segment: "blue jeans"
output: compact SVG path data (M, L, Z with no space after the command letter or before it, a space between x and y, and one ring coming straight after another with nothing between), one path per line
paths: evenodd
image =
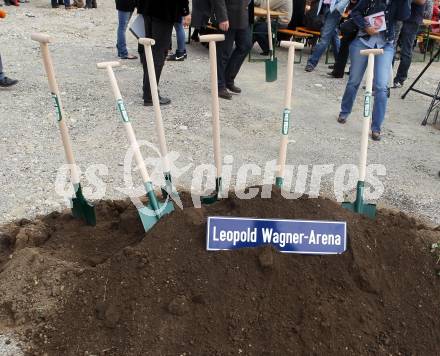
M127 57L128 53L126 42L126 33L127 27L132 15L132 12L130 12L122 11L118 10L118 20L117 41L117 45L116 45L118 53L118 57L122 58Z
M328 7L324 9L325 13L325 21L323 26L321 30L321 37L319 41L314 48L312 53L308 61L308 65L315 67L318 63L321 57L327 49L331 41L334 55L335 59L339 51L340 44L338 28L341 19L341 15L338 10L334 10L331 14Z
M184 18L180 17L178 22L174 23L174 27L176 34L177 43L177 47L176 54L182 55L186 53L186 46L185 31L183 25L183 19Z
M373 84L374 96L374 107L372 117L372 131L380 132L383 121L384 121L388 98L387 93L388 84L390 77L390 70L394 55L394 48L393 43L387 43L384 48L384 54L375 57L374 80ZM369 48L358 38L352 42L350 49L350 57L351 63L349 80L346 87L342 101L341 108L340 117L347 118L351 112L360 85L367 67L368 60L368 56L360 55L360 50Z
M217 65L218 87L220 89L226 88L226 86L233 85L236 77L246 57L252 48L253 44L250 26L243 29L229 29L225 34L225 40L217 43Z

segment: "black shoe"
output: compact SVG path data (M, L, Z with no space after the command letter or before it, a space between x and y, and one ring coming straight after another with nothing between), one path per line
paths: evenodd
M268 51L264 51L259 54L262 56L267 56L271 53Z
M226 88L219 88L218 91L218 97L224 99L228 100L232 100L232 96L228 91Z
M233 84L229 85L227 85L226 88L231 92L237 94L241 93L242 91L241 89Z
M169 61L184 61L186 54L179 54L175 53L167 56L166 60Z
M336 74L332 71L333 72L328 72L327 74L331 77L336 78L340 79L338 78L343 78L343 75Z
M9 87L14 85L18 83L18 80L13 79L6 77L4 77L4 78L0 80L0 87Z
M306 73L307 72L311 72L315 70L314 69L315 67L313 65L309 64L307 64L305 68Z
M330 65L329 64L328 69L334 69L334 65Z
M159 96L159 102L161 106L168 105L172 102L171 101L170 99L165 97ZM153 103L152 99L145 99L144 102L144 106L153 106Z
M403 82L398 81L394 81L392 88L402 88L403 86Z

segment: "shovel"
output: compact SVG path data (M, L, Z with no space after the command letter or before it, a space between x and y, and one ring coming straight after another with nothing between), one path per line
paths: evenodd
M361 147L359 167L359 179L357 184L356 199L354 203L346 202L342 203L343 207L354 212L365 215L373 219L376 214L376 205L364 203L364 195L367 161L367 157L369 133L371 123L372 111L371 109L373 81L374 75L375 55L383 55L383 49L369 49L360 51L361 55L368 56L368 62L366 78L366 87L364 103L363 122L361 142Z
M211 204L215 202L221 197L222 183L222 160L221 155L220 132L219 107L218 90L217 71L216 48L216 42L220 41L224 41L225 37L223 34L215 34L211 35L206 35L200 36L200 43L209 43L210 70L211 80L212 113L213 124L213 136L214 156L216 168L216 183L215 192L208 196L202 196L201 199L202 203L207 204Z
M130 145L133 150L136 163L140 171L145 188L149 203L147 207L137 207L145 232L149 230L165 215L174 211L174 207L172 203L167 200L163 203L159 202L154 191L153 184L150 178L137 141L124 104L117 82L113 69L113 67L119 66L120 62L105 62L96 64L99 69L106 69L108 74L116 101L117 106L123 122Z
M73 185L75 197L72 198L72 213L74 217L84 220L89 225L96 226L96 216L94 206L88 202L83 195L80 183L80 176L75 162L70 138L67 126L64 119L64 112L59 93L59 89L56 80L53 65L48 46L51 41L50 36L44 34L36 33L31 35L31 39L40 43L40 46L44 65L48 78L49 86L57 115L57 119L65 152L66 159L71 168L71 181Z
M269 59L265 60L266 82L272 82L277 80L277 59L274 55L273 44L272 25L271 21L270 0L267 0L267 29L268 33L269 51Z
M162 115L160 107L158 90L152 50L152 46L156 43L153 39L147 38L140 38L139 43L144 46L147 65L152 98L155 114L156 131L159 140L160 150L163 162L164 176L166 185L162 188L162 192L165 198L169 195L171 195L175 198L179 199L178 193L173 186L170 170L170 166L168 158L168 152L165 135Z
M290 123L291 106L293 82L293 76L295 52L295 49L303 49L304 45L303 43L287 41L281 41L281 46L288 49L287 74L284 106L281 136L281 141L278 161L277 164L278 170L275 185L281 188L284 182L285 169L288 143L288 138Z

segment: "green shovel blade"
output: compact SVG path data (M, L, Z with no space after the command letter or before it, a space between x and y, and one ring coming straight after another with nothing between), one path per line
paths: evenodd
M201 202L204 204L209 205L214 203L218 201L219 194L221 191L222 183L222 179L221 177L217 177L216 180L216 188L214 192L210 195L201 197Z
M138 210L139 215L145 232L149 231L162 217L174 211L174 207L171 201L164 203L158 203L159 208L159 212L154 210L151 204Z
M83 195L81 185L74 185L75 196L72 200L72 215L76 218L81 219L85 221L87 225L96 226L96 218L95 207L86 200Z
M376 205L372 204L364 203L364 182L359 181L357 187L356 199L355 203L347 202L342 203L342 207L353 212L364 215L372 219L374 219L376 215Z
M276 177L275 185L280 188L283 186L284 179L281 177Z
M277 58L270 58L265 61L266 78L266 82L273 82L277 80Z

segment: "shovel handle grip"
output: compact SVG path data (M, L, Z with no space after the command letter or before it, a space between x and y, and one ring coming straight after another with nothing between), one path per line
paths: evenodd
M225 36L222 34L212 34L210 35L203 35L199 37L199 41L203 43L212 42L216 42L223 41L225 40Z
M146 46L154 46L155 44L155 40L150 38L139 38L138 43L139 41L139 44Z
M364 56L367 56L371 54L374 55L381 55L385 52L384 51L383 49L365 49L360 51L360 54Z
M35 33L31 34L31 39L38 42L43 43L48 43L52 42L52 38L49 35L41 33Z
M281 47L289 49L290 47L294 47L296 49L303 49L305 45L304 44L304 43L297 42L293 41L281 41L280 45Z

